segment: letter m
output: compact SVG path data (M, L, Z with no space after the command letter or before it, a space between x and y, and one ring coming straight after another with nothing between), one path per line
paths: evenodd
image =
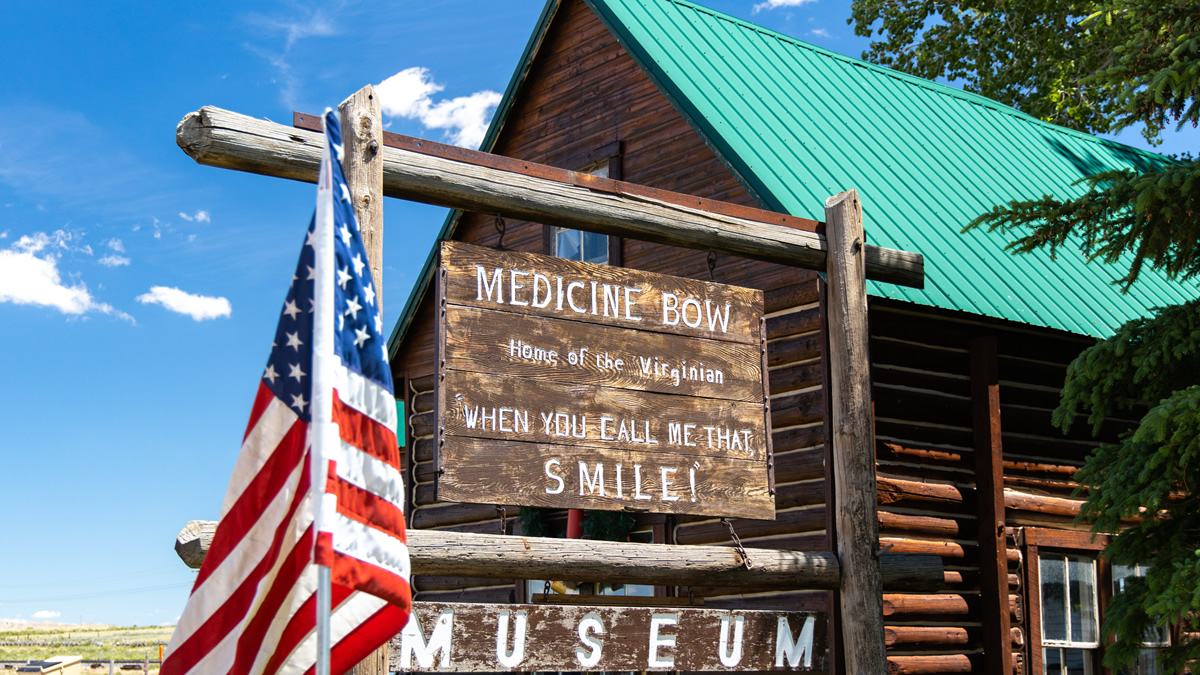
M446 608L440 613L428 642L424 638L417 613L413 612L410 619L401 633L401 653L400 664L402 670L411 670L413 666L412 662L414 654L420 669L433 669L434 655L441 651L439 668L448 668L450 664L454 611Z
M486 291L486 299L492 301L493 290L496 295L495 303L504 304L502 296L502 269L497 267L494 270L490 283L487 277L487 271L483 266L476 264L477 276L477 300L483 300Z
M810 668L812 659L814 626L815 622L812 616L807 617L797 639L793 643L790 627L786 617L781 616L778 620L775 668L783 668L785 657L789 668L796 668L803 658L803 667Z
M603 475L603 464L598 462L595 469L594 475L589 475L587 464L580 460L578 463L579 470L580 492L580 496L584 496L584 490L587 489L589 494L595 495L598 490L600 496L606 496Z

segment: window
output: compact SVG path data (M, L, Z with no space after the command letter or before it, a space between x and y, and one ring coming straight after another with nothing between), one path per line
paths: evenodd
M1039 561L1040 596L1043 660L1043 670L1046 675L1091 675L1094 671L1094 652L1099 646L1099 625L1095 559L1090 556L1043 553Z
M1123 675L1155 675L1159 672L1158 661L1159 649L1169 645L1169 634L1165 627L1160 626L1149 629L1143 639L1143 644L1146 648L1142 650L1137 663L1132 669L1126 668L1117 671ZM1144 577L1148 569L1146 565L1137 565L1133 567L1122 565L1112 565L1113 595L1123 592L1129 578Z
M561 258L601 264L610 264L609 237L606 235L559 227L555 227L551 229L553 234L551 254ZM604 178L610 177L610 159L605 159L580 169L578 172Z

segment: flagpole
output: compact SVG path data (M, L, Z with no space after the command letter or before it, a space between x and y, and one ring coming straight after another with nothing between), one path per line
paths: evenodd
M330 627L331 601L331 568L318 564L317 613L317 640L318 650L315 671L315 675L330 675L330 656L331 650Z
M318 573L316 618L317 652L314 675L330 675L332 639L331 633L332 589L330 560L332 543L326 520L336 509L336 498L325 490L328 466L332 451L339 442L337 429L332 420L332 405L333 384L330 373L331 361L334 357L334 245L333 162L340 162L341 147L331 147L331 141L326 140L319 176L313 240L314 250L314 316L312 372L311 377L312 393L311 458L313 463L314 521L318 550L315 561ZM331 116L331 110L327 108L323 119Z

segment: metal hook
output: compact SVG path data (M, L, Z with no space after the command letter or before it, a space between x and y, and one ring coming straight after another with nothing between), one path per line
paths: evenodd
M504 239L506 232L506 224L501 215L497 213L494 220L494 226L499 235L499 239L495 248L498 250L505 250Z
M716 266L717 258L715 251L710 251L707 256L707 263L710 279L710 281L715 281L714 271Z

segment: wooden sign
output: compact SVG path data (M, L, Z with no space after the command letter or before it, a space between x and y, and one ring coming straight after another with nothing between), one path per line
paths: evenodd
M775 670L825 672L826 616L816 612L786 612L654 607L650 608L546 605L517 605L414 602L412 619L390 645L390 671L451 672L552 671L756 671Z
M441 308L438 330L438 498L442 500L554 507L663 512L774 519L773 477L765 361L765 329L761 291L527 253L497 250L443 241L437 282Z

